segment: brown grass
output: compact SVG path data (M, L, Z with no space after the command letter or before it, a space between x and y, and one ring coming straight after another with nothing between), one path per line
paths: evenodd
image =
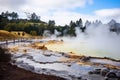
M0 40L13 39L18 38L18 36L14 34L12 34L9 32L4 30L0 30Z
M23 31L11 31L11 33L18 36L18 37L27 38L33 37L31 35ZM24 32L24 36L22 35ZM18 35L19 32L20 35Z

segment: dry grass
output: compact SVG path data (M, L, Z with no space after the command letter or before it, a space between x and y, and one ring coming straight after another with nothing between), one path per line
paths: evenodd
M22 35L23 32L21 31L13 31L9 32L4 30L0 30L0 41L5 40L15 39L22 38L32 38L32 36L31 35L24 32L26 34L23 36ZM17 34L20 33L20 35Z
M11 39L18 38L18 36L14 34L12 34L9 32L4 30L0 30L0 40L1 40Z
M26 38L28 38L33 37L31 35L26 33L27 32L19 31L11 31L11 33L18 36L19 37ZM22 35L24 32L24 36ZM19 36L18 34L19 32Z

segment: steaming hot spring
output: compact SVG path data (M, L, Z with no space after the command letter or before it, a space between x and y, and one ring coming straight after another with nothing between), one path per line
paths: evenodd
M75 37L67 37L69 36L63 37L55 37L39 39L35 39L25 42L17 43L13 44L9 44L8 47L12 54L13 55L12 60L12 64L30 71L37 73L50 75L54 75L62 77L68 80L78 80L82 77L84 79L96 80L92 78L96 75L89 76L89 72L94 70L97 69L101 70L106 69L111 69L108 71L115 70L120 71L120 57L119 50L120 46L119 44L120 38L117 36L120 36L113 33L113 34L103 34L96 32L96 35L92 33L93 34L88 35L87 33L80 33L79 31L76 33L80 34ZM104 80L104 77L98 74L97 79L102 80ZM103 32L107 33L106 31Z
M120 60L120 49L119 51L120 46L119 41L120 43L120 35L117 35L117 34L113 32L113 33L109 31L109 27L105 25L102 25L98 26L92 26L88 27L88 30L87 28L86 33L82 33L79 29L79 28L76 27L76 31L75 29L77 36L75 37L70 37L66 36L61 38L52 37L49 39L56 40L60 41L60 43L58 42L54 44L53 43L51 44L46 44L46 46L49 50L63 52L72 52L78 55L92 56L97 57L107 57Z

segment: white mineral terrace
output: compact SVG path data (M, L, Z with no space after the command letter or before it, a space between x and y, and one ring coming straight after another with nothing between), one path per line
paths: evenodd
M62 52L57 52L49 50L43 49L37 49L36 47L32 47L34 42L39 42L43 43L48 41L44 40L33 40L32 43L26 42L19 42L14 44L12 43L8 45L8 47L13 56L12 58L13 62L12 64L30 71L37 73L42 73L50 75L54 75L59 76L65 78L69 80L76 80L80 77L83 76L88 75L88 72L97 68L106 68L103 65L106 64L110 64L119 68L120 68L120 62L116 62L111 60L108 60L104 61L104 59L97 59L91 58L88 62L88 64L84 62L81 61L80 57L76 57L72 52L71 54ZM92 65L89 63L99 63L99 65ZM104 79L101 77L100 77L101 78L100 80ZM101 63L102 65L100 65ZM85 78L87 78L86 76Z

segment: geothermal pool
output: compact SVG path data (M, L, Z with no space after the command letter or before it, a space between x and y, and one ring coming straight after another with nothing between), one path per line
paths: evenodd
M98 43L94 45L95 44L89 43L86 41L80 41L76 43L77 42L73 40L73 41L62 40L65 42L61 43L51 44L47 44L46 46L49 50L61 52L68 52L66 53L71 52L72 52L78 55L92 56L97 57L107 57L115 59L120 60L120 56L119 52L120 52L117 46L117 49L115 45L114 44L111 48L111 44L109 47L109 45L107 46L106 44L102 44ZM112 48L113 47L115 48Z

